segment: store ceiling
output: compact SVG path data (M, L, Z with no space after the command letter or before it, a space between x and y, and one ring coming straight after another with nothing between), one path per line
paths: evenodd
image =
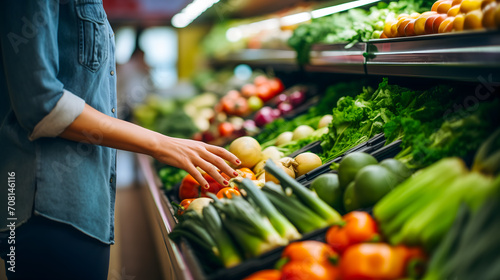
M129 21L145 23L161 21L170 23L170 19L177 13L183 9L186 5L192 2L192 0L103 0L103 5L110 21L115 22Z
M172 17L193 1L191 0L103 0L104 7L107 13L109 20L113 22L134 22L142 24L157 24L160 22L163 24L169 24ZM276 12L289 8L294 7L302 3L321 2L325 0L281 0L277 1L269 0L221 0L200 17L195 23L205 23L228 18L246 18L258 16Z

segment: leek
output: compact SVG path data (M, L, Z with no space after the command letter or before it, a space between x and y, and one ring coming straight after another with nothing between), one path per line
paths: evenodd
M297 227L300 232L305 233L326 227L330 224L327 221L315 213L295 197L286 195L279 186L271 182L267 182L262 189L267 197L284 215L287 218Z
M208 204L210 205L205 206L202 211L205 228L212 236L217 246L218 250L218 256L226 268L232 267L238 265L242 260L241 256L237 250L235 245L232 241L227 231L224 229L221 218L212 204Z
M288 175L285 171L280 168L272 161L266 161L264 169L279 180L283 188L291 188L294 194L309 208L313 211L319 216L326 220L329 225L341 222L342 218L340 214L317 196L316 193L310 190L296 181L296 180Z
M243 194L247 196L249 200L253 202L260 210L264 215L268 217L271 223L280 235L281 237L286 239L290 241L300 239L301 235L289 220L282 215L271 202L266 196L263 191L256 187L252 181L248 179L244 179L241 183L238 184L239 188Z
M230 199L224 198L219 200L215 195L209 194L214 200L213 204L220 214L225 226L232 234L238 243L244 250L246 256L256 256L275 248L288 244L288 240L282 238L272 225L268 218L259 213L250 203L240 196L234 196Z

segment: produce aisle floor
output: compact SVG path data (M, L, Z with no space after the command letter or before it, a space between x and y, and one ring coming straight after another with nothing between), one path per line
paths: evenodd
M109 269L108 280L140 280L142 279L153 280L161 279L161 273L151 230L145 204L146 187L137 186L137 168L135 162L135 157L133 153L122 151L118 151L117 158L117 187L115 211L115 245L111 246L110 268Z

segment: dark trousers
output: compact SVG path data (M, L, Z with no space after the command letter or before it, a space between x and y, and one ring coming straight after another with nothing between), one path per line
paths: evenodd
M99 241L85 234L69 225L57 222L38 216L33 216L27 223L20 226L15 230L15 244L8 244L9 233L2 232L0 240L0 256L4 261L8 280L38 280L49 279L54 280L59 279L106 280L108 274L110 246ZM12 266L8 262L11 258L9 257L11 246L15 246L15 273L7 269Z

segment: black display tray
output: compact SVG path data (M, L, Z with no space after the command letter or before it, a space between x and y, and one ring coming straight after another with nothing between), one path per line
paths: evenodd
M335 162L339 162L343 156L353 152L364 152L369 153L378 149L382 147L385 143L385 138L383 133L379 133L367 141L356 146L350 149L343 154L336 158L309 172L297 178L297 182L303 183L311 180L318 176L327 172L330 170L330 165Z
M202 266L198 259L203 257L195 251L196 249L192 247L190 243L185 240L181 240L181 247L186 258L186 262L191 272L197 272L193 275L195 279L218 280L218 279L231 280L237 280L242 279L255 272L265 269L271 269L275 267L276 262L280 259L285 246L280 247L267 252L258 257L248 259L236 266L231 268L221 268L211 271L206 267ZM304 234L301 239L296 240L292 242L307 240L314 240L324 242L325 240L325 234L329 227L327 227L308 233Z
M286 156L293 158L300 154L305 152L320 153L323 151L321 145L321 141L316 141L311 143L299 149L288 155Z
M179 244L188 268L195 279L214 280L218 279L233 280L241 279L249 275L254 272L265 269L272 269L280 258L284 248L284 246L275 249L254 258L248 259L236 266L231 268L217 268L202 265L200 260L207 256L201 255L200 250L198 250L185 239L181 239ZM331 163L340 161L343 156L356 151L369 153L375 157L378 161L393 157L401 151L400 145L402 141L398 140L386 145L383 134L378 134L366 142L351 149L341 156L326 164L298 178L298 181L307 187L309 187L313 179L322 174L329 173L336 173L336 171L330 169ZM313 240L324 241L326 231L329 227L305 234L302 238L296 241L307 240ZM165 193L170 202L179 202L178 194L180 183L173 188ZM372 209L359 209L359 211L364 211L370 213ZM172 213L173 217L176 214ZM175 219L176 223L179 220Z
M367 145L359 149L350 151L349 153L354 152L363 152L368 153L375 157L379 162L385 159L392 158L398 154L401 150L400 143L401 145L401 140L395 141L385 146L385 139L383 140L371 145ZM331 164L340 162L343 157L348 154L347 151L345 154L333 160L310 172L302 176L297 179L303 186L309 187L313 180L317 177L323 174L330 173L337 173L337 171L330 168Z

